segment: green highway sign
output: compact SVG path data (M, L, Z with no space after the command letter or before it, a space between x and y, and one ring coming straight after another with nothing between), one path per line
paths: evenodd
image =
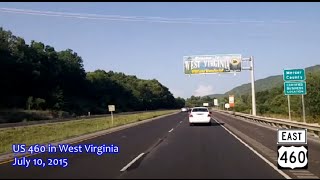
M283 73L283 77L284 81L304 81L306 79L305 74L305 70L303 69L292 69L288 70L284 70Z
M284 82L284 91L285 95L305 95L306 93L306 82L304 81L302 82Z
M306 81L305 70L303 69L287 69L283 71L284 88L284 92L288 97L288 106L289 118L291 121L290 106L290 95L301 95L303 110L303 117L305 123L305 113L304 98L304 94L305 96L307 92L306 85Z

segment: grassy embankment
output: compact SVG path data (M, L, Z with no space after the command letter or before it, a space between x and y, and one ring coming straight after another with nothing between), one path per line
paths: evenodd
M167 114L177 112L177 110L168 110L164 111L147 112L127 115L114 115L114 122L113 127L111 121L111 117L103 117L90 119L78 120L63 122L56 123L44 124L33 126L18 127L8 128L1 130L0 128L0 153L8 153L12 151L12 144L25 144L29 145L36 144L42 144L59 141L70 138L86 134L103 130L131 123L148 119Z

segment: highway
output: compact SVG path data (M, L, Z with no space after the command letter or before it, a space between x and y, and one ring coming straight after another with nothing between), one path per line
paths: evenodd
M0 164L0 178L25 178L30 178L34 179L41 178L105 178L112 179L153 178L245 178L253 179L256 178L260 179L275 178L283 179L288 178L319 177L320 147L318 143L308 141L309 149L309 169L301 172L285 170L281 171L276 168L276 131L268 128L215 112L213 114L214 119L211 126L189 126L187 119L187 113L182 112L177 114L166 117L130 128L115 132L92 139L86 140L77 144L114 144L120 146L120 153L98 156L94 154L37 154L28 158L35 158L40 157L44 159L48 157L53 157L68 158L69 165L65 168L57 167L13 167L10 162Z

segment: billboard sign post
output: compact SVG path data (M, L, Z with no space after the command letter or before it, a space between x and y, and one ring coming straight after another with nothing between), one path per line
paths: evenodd
M240 72L243 70L249 70L251 73L251 81L252 103L252 115L256 116L256 106L255 93L255 89L254 82L255 84L254 73L254 59L252 55L248 58L243 58L241 54L216 54L214 55L203 55L183 56L183 68L184 74L189 76L193 75L202 74L214 74L227 73L231 73L235 74ZM243 62L251 62L247 67L243 67Z

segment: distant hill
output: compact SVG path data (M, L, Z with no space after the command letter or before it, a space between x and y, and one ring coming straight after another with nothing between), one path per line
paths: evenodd
M255 82L255 88L256 92L267 90L275 87L280 86L283 84L283 79L282 75L277 75L275 76L270 76L266 78L257 80ZM237 87L225 93L226 95L229 94L240 95L248 93L251 93L251 83L247 83Z
M255 82L255 88L256 92L267 90L275 87L280 86L283 84L283 79L282 75L276 75L274 76L270 76L266 78L257 80ZM234 88L224 94L217 94L207 95L210 97L215 97L217 98L222 97L229 94L240 95L251 93L251 83L247 83ZM306 73L316 71L320 71L320 65L317 65L313 66L305 68L306 72Z

